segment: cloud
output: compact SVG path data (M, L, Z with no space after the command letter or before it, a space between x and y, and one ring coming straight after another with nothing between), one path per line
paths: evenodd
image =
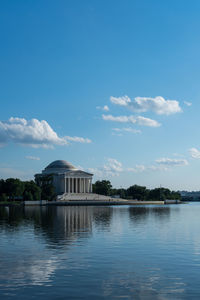
M69 141L83 143L91 143L91 140L87 138L80 137L74 136L75 137L65 136L66 141Z
M136 165L135 167L131 168L127 168L126 171L136 173L142 172L146 171L147 167L143 165Z
M102 166L104 167L94 168L88 168L87 170L95 175L96 177L101 178L112 176L112 177L117 176L123 171L123 168L121 162L120 162L115 159L111 158L107 158L106 161L106 163Z
M39 157L31 156L27 156L24 158L31 160L38 160L39 162L40 158Z
M106 105L102 106L104 107L98 106L95 108L101 110L105 111L109 111L109 107Z
M45 120L40 121L36 119L27 120L23 118L12 117L7 121L0 121L0 145L5 146L9 142L11 142L25 146L28 146L36 148L42 147L43 148L51 148L55 145L65 145L69 144L70 137L59 137L58 135ZM89 139L80 138L76 137L72 137L70 141L81 142L89 142Z
M152 127L159 127L161 124L155 120L149 118L141 117L143 116L138 116L137 118L136 116L136 121L138 125Z
M104 169L105 171L114 172L121 172L123 171L122 164L118 161L117 160L112 158L108 158L107 160L107 164L104 165Z
M161 124L155 120L148 118L147 118L140 116L134 117L133 115L129 116L121 116L105 115L103 114L102 116L103 120L116 122L125 123L130 123L137 124L141 126L155 127L159 127Z
M132 111L137 112L143 112L152 111L157 114L160 115L168 115L177 113L182 111L181 107L179 106L179 102L176 100L165 100L162 96L158 96L154 98L148 97L136 97L132 102L131 100L128 96L118 97L118 98L111 96L110 99L111 102L117 105L124 106L125 106L131 109Z
M189 151L191 156L196 159L200 159L200 151L198 149L194 148L190 148Z
M174 167L179 166L184 166L188 165L188 161L185 159L175 159L165 158L157 159L156 162L157 164L146 165L142 164L136 164L135 166L131 167L124 167L121 162L113 158L107 158L105 163L103 167L95 168L88 168L88 171L92 173L97 177L101 179L112 176L118 176L123 172L139 173L148 172L165 172L170 170Z
M141 173L147 171L168 171L169 169L169 168L165 166L160 166L162 165L158 166L152 165L148 166L142 165L136 165L135 167L131 168L127 168L126 171L136 173Z
M111 102L117 105L124 106L128 106L129 104L130 102L131 104L131 100L128 96L124 95L126 96L119 97L115 97L111 96L110 99Z
M112 128L113 131L118 132L126 132L135 133L133 134L141 133L141 130L139 130L129 127L125 127L127 128Z
M184 104L189 107L190 105L191 107L192 103L187 101L184 101Z
M156 162L157 164L169 166L184 166L188 165L188 161L185 159L179 159L163 158L159 158L161 159L157 159Z

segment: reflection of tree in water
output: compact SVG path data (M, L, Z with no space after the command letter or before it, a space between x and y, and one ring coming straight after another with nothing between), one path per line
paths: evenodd
M95 207L94 205L93 210L93 220L95 224L96 225L100 227L108 227L110 226L113 214L113 207L109 206L103 207Z
M131 220L135 222L139 222L144 220L150 217L155 217L161 219L165 218L169 218L170 214L170 207L168 206L150 206L152 207L146 206L130 206L129 209L129 215Z
M0 231L2 230L6 230L11 232L15 230L15 231L18 230L23 223L24 219L24 211L23 207L18 207L12 206L14 207L0 207Z
M43 207L29 206L24 208L14 207L10 207L8 208L4 207L0 208L0 231L5 229L8 231L10 230L15 231L22 226L34 226L35 234L39 235L42 233L43 237L47 238L51 243L60 244L66 244L72 239L82 237L88 237L92 230L92 207L82 206L77 206L59 207L55 206L51 207Z

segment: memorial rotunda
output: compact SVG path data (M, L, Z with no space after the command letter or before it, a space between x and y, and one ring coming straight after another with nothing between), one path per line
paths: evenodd
M92 178L93 174L88 173L84 171L78 169L72 165L68 162L63 160L56 160L48 165L40 174L36 174L35 177L37 181L44 177L48 175L52 175L52 183L55 189L55 194L59 195L67 193L92 193Z

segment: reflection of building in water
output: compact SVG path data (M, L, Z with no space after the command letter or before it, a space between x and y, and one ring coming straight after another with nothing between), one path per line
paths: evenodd
M30 221L30 217L34 218L34 221L36 225L35 228L39 235L42 230L43 237L45 235L51 243L58 244L63 244L63 245L71 243L73 239L80 238L84 231L84 237L90 236L92 229L92 207L80 206L82 207L77 206L63 207L65 206L44 207L40 209L32 207L25 207L25 215ZM39 212L39 218L37 217Z
M97 227L110 227L113 213L113 207L85 206L54 206L48 207L40 206L42 207L32 206L25 206L24 208L20 208L10 207L9 212L4 209L0 210L0 218L7 224L12 225L6 227L9 228L12 226L16 228L23 224L26 219L26 225L33 225L36 235L44 237L53 244L64 245L70 244L74 240L83 237L88 237L91 235L93 222ZM0 226L1 231L2 226Z
M64 229L67 232L71 232L71 233L75 232L84 231L91 231L92 229L92 208L90 207L84 206L78 207L80 206L72 206L70 207L57 207L57 215L56 222L60 223L61 222L63 224L60 224Z

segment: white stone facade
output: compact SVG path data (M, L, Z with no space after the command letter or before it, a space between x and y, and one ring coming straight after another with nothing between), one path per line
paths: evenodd
M94 175L77 169L69 163L65 161L59 160L55 161L50 164L43 170L41 174L36 174L35 176L36 178L40 178L47 175L52 175L54 188L57 195L69 193L71 194L74 193L92 193L92 176Z

